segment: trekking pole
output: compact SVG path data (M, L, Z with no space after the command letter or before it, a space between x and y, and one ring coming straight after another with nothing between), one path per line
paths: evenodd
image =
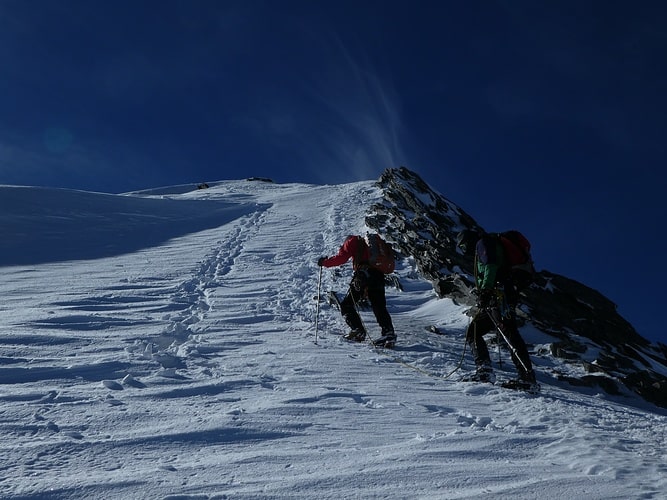
M322 275L322 266L320 266L319 273L317 292L317 299L315 325L315 343L317 346L318 340L318 324L320 304L320 295Z
M501 345L501 339L499 331L499 330L496 326L496 342L497 346L498 364L500 368L502 368ZM502 295L499 291L500 290L496 289L496 295L497 293L496 299L500 302ZM491 312L490 310L486 312L491 318L493 322L493 317L491 317ZM494 323L495 325L495 320Z
M464 343L462 352L461 357L457 365L451 372L441 378L446 379L447 379L460 369L463 364L466 351L466 347L468 342L467 335L464 338ZM468 329L470 325L470 320L469 318ZM476 325L473 327L476 328ZM466 332L467 334L467 330L466 328Z
M500 334L514 356L515 360L516 358L527 373L529 370L519 356L516 350L502 330L501 326L493 315L491 310L487 307L486 311L488 315L491 319L495 326L497 330Z

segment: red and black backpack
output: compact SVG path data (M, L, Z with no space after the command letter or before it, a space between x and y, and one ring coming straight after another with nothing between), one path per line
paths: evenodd
M510 273L517 290L522 290L534 282L536 272L531 253L531 245L528 239L520 232L516 230L511 230L496 234L505 252L506 261L510 269Z
M378 234L370 233L364 237L358 236L358 242L360 251L365 248L368 248L369 257L367 262L369 266L380 271L384 274L390 274L394 272L395 266L395 258L393 249L390 244L383 239Z

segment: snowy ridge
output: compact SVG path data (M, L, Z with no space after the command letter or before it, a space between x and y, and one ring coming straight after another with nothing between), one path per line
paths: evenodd
M615 304L599 292L579 282L542 269L536 276L535 283L522 293L519 317L526 324L521 330L528 341L539 346L538 353L543 365L551 364L550 372L577 387L596 388L610 394L637 398L667 409L667 378L667 346L660 343L655 344L642 337L618 312ZM437 294L471 306L475 305L473 258L462 255L456 248L456 235L463 228L477 230L481 229L471 216L428 186L417 174L404 167L385 170L378 183L384 193L382 202L373 205L366 219L367 223L387 236L402 254L413 256L421 276L430 280Z
M418 274L412 257L397 265L404 292L387 288L388 303L400 340L390 355L338 339L345 327L337 311L321 303L319 342L314 344L317 257L334 253L347 234L363 232L365 211L382 196L372 181L332 186L225 181L204 190L186 190L182 186L119 196L25 188L12 202L3 201L5 234L22 227L25 245L3 242L0 255L13 265L3 267L2 310L5 320L0 327L0 471L0 498L578 498L660 498L667 487L665 446L666 412L653 406L597 393L584 394L550 376L543 360L533 352L544 393L536 396L443 378L456 369L464 350L463 333L469 321L462 306L435 297L431 285ZM323 272L322 290L346 291L350 266ZM379 335L370 311L361 312L373 336ZM513 377L510 360L505 357L498 376ZM539 346L540 332L524 332ZM465 354L463 369L471 369L470 356ZM435 324L443 335L425 330Z

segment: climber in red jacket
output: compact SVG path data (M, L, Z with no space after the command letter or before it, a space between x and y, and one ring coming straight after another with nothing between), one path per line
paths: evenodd
M318 266L329 267L340 266L352 259L354 274L348 292L340 304L341 313L351 331L343 337L348 340L361 342L365 340L367 333L359 315L356 306L363 298L367 297L370 303L377 322L381 329L382 336L374 342L374 345L392 348L395 344L396 338L391 318L386 307L386 299L384 285L384 274L369 265L370 250L363 237L354 235L347 237L337 254L331 257L321 257L318 261Z

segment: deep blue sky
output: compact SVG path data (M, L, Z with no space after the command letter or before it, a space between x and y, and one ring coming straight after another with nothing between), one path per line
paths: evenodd
M377 178L385 168L404 165L420 173L431 186L469 212L489 231L519 228L532 240L537 267L571 277L603 292L647 339L666 341L665 186L662 173L667 157L667 10L660 1L567 0L441 1L180 1L0 0L0 183L65 187L114 193L173 184L264 176L280 182L338 183Z

